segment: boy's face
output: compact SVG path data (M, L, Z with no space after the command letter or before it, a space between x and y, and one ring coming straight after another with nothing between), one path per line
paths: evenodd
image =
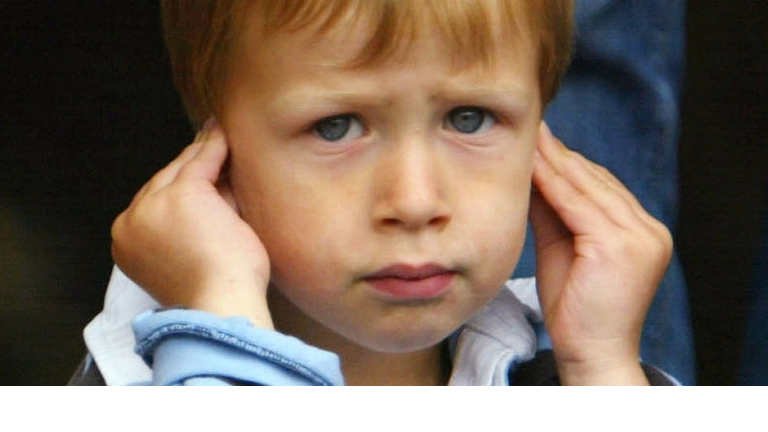
M355 28L342 28L320 37L312 31L280 32L266 39L247 29L239 38L221 120L231 145L231 183L243 217L254 229L270 254L272 286L305 315L346 340L377 351L404 352L432 346L452 332L492 298L510 274L520 254L526 227L532 167L541 109L534 53L522 44L497 53L494 67L457 70L451 67L451 55L438 39L419 41L407 57L353 70L346 66L363 45Z

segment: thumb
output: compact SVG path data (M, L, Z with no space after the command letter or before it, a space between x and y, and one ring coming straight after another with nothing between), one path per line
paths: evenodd
M229 175L229 163L225 162L224 166L222 167L220 175L218 180L216 184L216 187L220 195L235 212L240 216L240 210L231 186Z

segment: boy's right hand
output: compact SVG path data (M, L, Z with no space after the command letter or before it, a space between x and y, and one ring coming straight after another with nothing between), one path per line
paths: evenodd
M272 329L273 325L267 305L266 294L269 277L269 260L265 249L251 227L240 218L223 167L227 158L228 148L223 130L215 121L209 120L196 138L177 158L153 177L137 194L130 205L115 221L112 227L112 253L117 266L164 306L181 306L206 311L222 316L244 315L257 327Z

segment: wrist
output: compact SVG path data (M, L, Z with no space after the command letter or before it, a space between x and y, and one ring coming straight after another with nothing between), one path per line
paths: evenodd
M254 327L266 330L274 330L274 325L272 319L265 302L262 304L251 303L247 304L237 303L231 303L224 301L201 301L192 303L189 308L209 313L222 318L241 317L245 317Z
M211 289L200 289L196 291L196 295L191 298L186 306L190 308L210 313L224 318L240 316L247 318L254 327L270 330L274 330L274 326L266 299L266 285L263 289L257 283L238 283L236 279L231 279L224 281L210 282L206 284Z
M578 386L595 385L609 386L614 385L624 386L650 385L637 357L633 358L608 358L573 361L566 361L557 359L557 367L560 380L563 385L574 385Z

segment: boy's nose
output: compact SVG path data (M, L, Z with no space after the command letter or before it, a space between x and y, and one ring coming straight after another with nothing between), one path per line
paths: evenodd
M374 217L379 228L397 228L412 231L427 229L442 229L451 219L450 208L446 200L447 184L443 167L433 149L423 145L415 146L401 145L385 157L378 170L376 179L377 199L374 211Z

